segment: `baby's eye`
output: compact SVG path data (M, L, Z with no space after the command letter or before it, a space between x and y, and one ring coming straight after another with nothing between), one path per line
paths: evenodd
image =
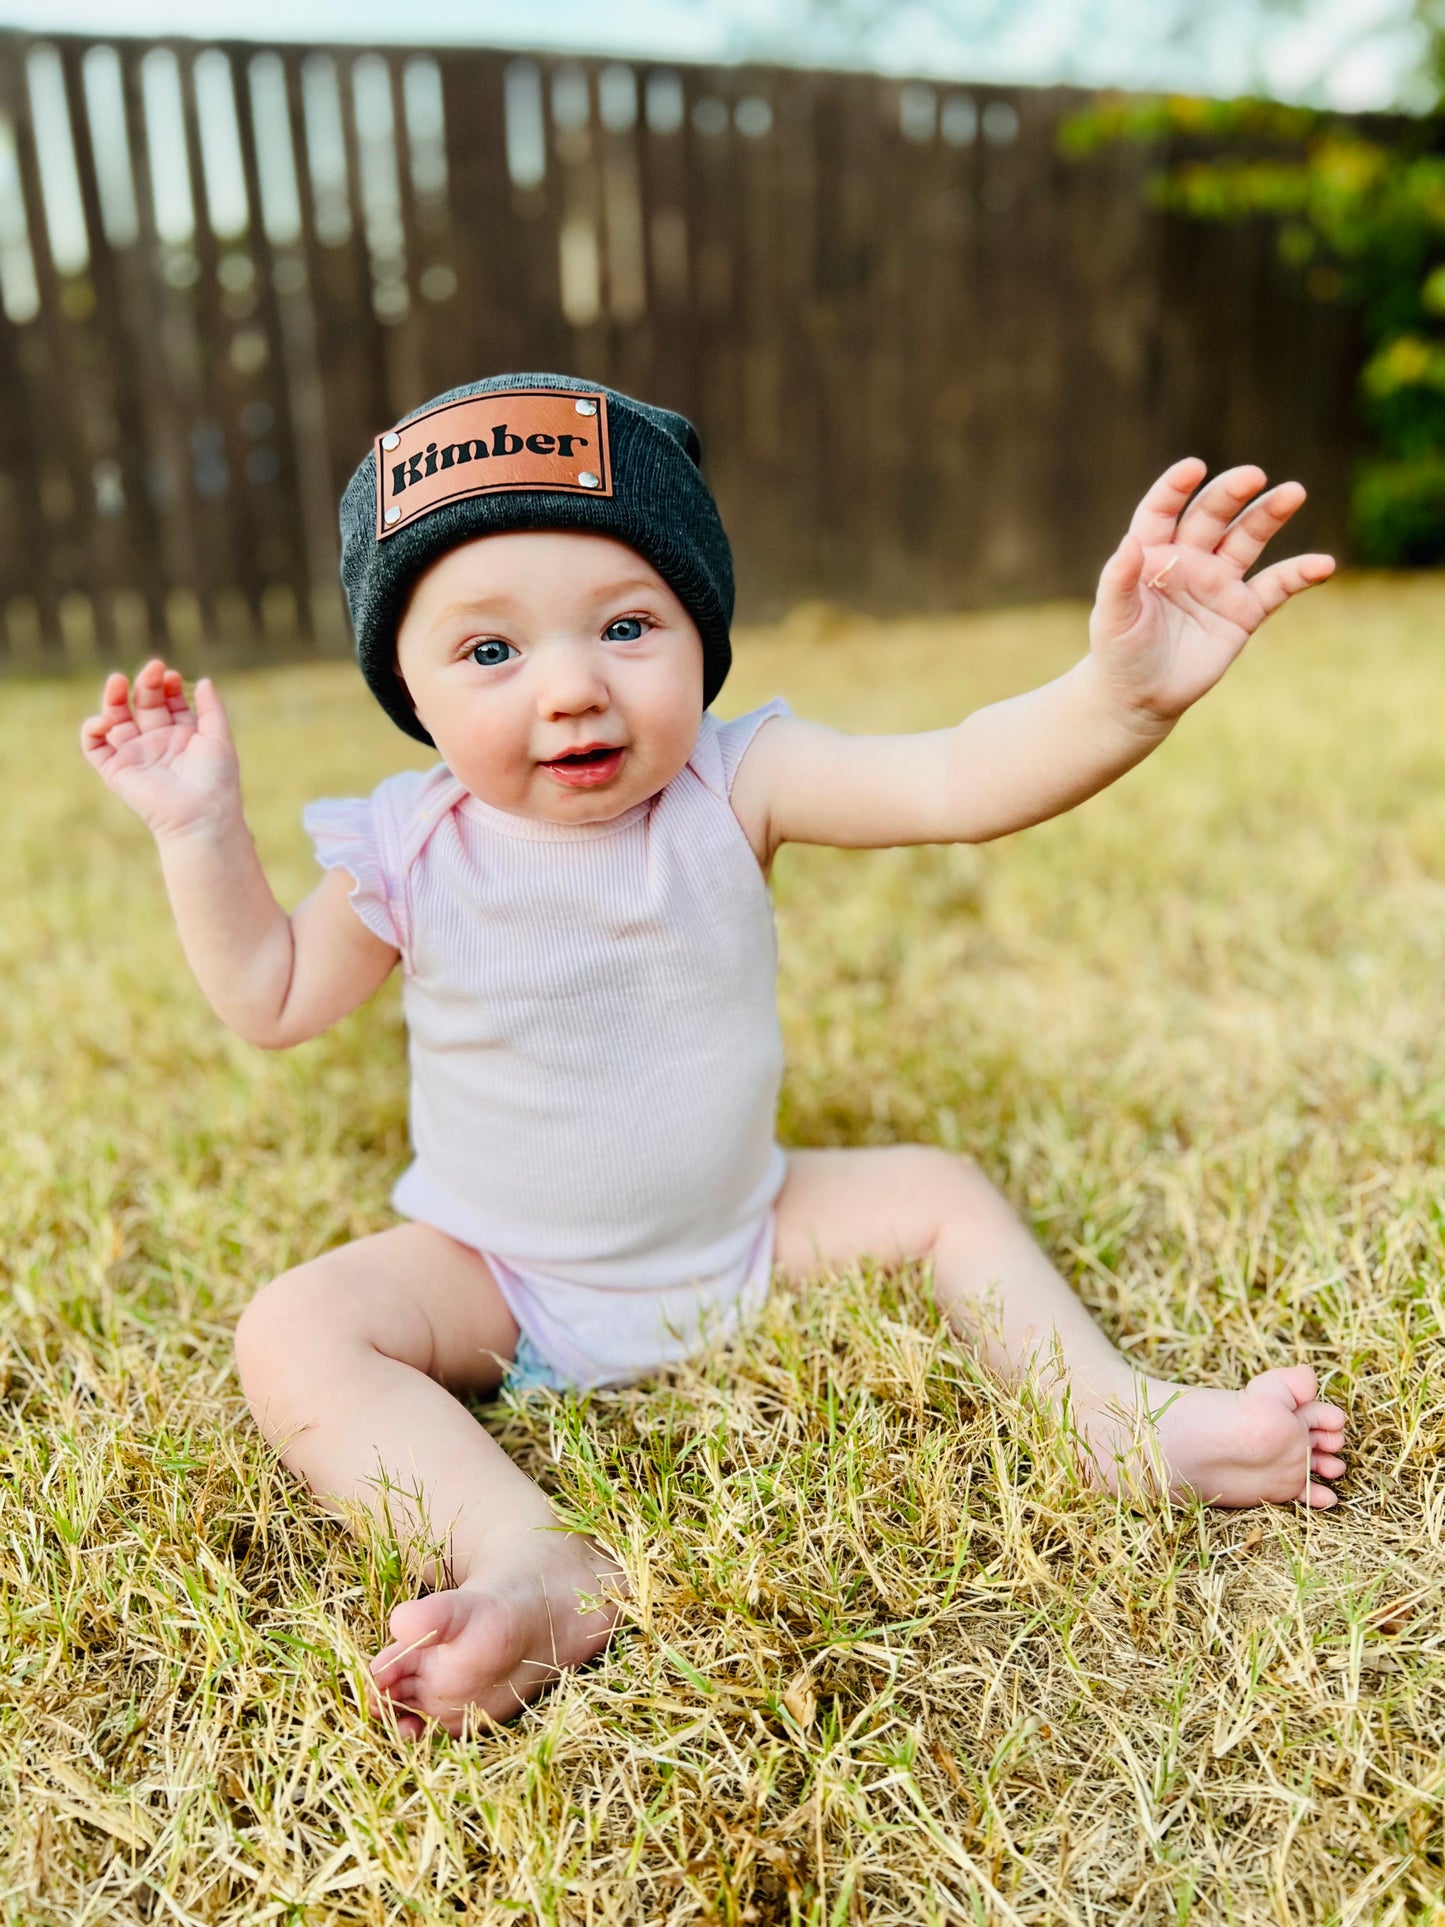
M499 639L484 639L468 645L468 656L480 666L497 666L509 659L511 655L516 653L512 645Z
M629 616L617 619L608 626L603 635L604 640L623 642L637 641L654 626L649 618L638 616ZM630 633L616 633L624 630Z

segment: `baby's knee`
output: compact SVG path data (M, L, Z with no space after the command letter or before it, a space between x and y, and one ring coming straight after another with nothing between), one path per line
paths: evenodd
M975 1230L1000 1218L1014 1217L1001 1192L971 1159L933 1145L917 1144L897 1147L901 1186L913 1197L920 1211L934 1227L934 1240L949 1225L967 1224Z
M434 1347L431 1328L424 1314L353 1246L342 1246L318 1259L282 1274L261 1289L241 1314L234 1340L237 1369L245 1392L254 1401L256 1387L272 1388L295 1381L303 1390L314 1383L317 1371L338 1370L378 1353L430 1372Z
M235 1358L243 1389L252 1397L258 1387L272 1388L287 1380L314 1375L321 1355L335 1355L353 1344L367 1342L364 1299L323 1261L305 1264L278 1276L257 1293L240 1315L234 1338Z
M976 1164L966 1157L927 1143L897 1146L892 1155L898 1160L900 1177L909 1189L925 1194L942 1203L956 1203L961 1200L976 1201L985 1196L997 1196L996 1190Z
M296 1360L299 1351L310 1350L308 1340L313 1330L326 1321L329 1294L324 1280L317 1280L310 1265L280 1275L260 1290L241 1313L234 1336L234 1353L242 1386L248 1393Z

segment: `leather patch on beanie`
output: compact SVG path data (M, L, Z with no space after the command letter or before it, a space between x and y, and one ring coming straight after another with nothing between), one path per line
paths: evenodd
M608 439L607 396L597 391L500 390L447 403L378 436L374 446L377 482L377 537L379 541L445 503L500 490L542 489L603 496L614 494Z

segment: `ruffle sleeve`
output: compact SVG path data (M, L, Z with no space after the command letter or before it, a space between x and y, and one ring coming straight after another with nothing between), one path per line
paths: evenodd
M738 767L761 726L773 717L790 717L793 712L785 699L776 697L760 707L720 725L718 739L727 791L730 796Z
M344 869L355 881L349 900L367 929L403 953L406 947L405 914L401 881L389 868L374 798L325 799L312 802L303 810L303 826L314 842L318 862L326 869Z

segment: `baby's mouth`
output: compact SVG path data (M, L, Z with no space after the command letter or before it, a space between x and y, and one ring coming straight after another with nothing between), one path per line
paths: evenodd
M596 787L610 782L620 769L625 753L623 746L595 745L586 749L570 752L541 764L558 781L569 787Z
M618 753L616 746L597 746L588 750L573 752L552 760L552 766L569 767L582 767L598 763Z

